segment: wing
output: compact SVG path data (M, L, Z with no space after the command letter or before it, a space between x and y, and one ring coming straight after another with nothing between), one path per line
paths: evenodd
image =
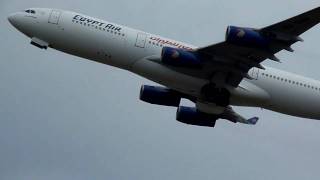
M197 49L196 52L209 57L214 61L224 64L228 69L226 83L235 87L237 87L243 78L249 78L251 77L247 74L250 69L254 67L264 69L260 63L267 59L270 59L276 61L281 61L274 55L282 50L293 52L291 45L299 41L303 41L299 36L320 22L320 7L319 7L312 10L292 18L261 29L241 28L231 27L226 34L232 33L235 35L230 39L220 43L206 47ZM240 39L246 36L246 32L250 37L246 39ZM257 41L253 43L252 38ZM236 40L232 39L232 38L236 38Z
M267 31L284 33L287 34L294 36L298 36L300 35L319 23L320 15L320 7L319 7L312 10L297 16L276 24L263 28L263 30Z

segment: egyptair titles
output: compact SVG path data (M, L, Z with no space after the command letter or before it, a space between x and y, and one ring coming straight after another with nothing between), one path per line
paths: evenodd
M96 26L106 29L107 29L120 32L122 28L113 24L107 24L103 22L99 21L89 18L79 15L75 15L73 18L73 20L79 21L82 22Z

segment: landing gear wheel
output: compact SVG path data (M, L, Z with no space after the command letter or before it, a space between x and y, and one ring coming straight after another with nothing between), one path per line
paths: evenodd
M219 106L225 107L229 105L230 103L230 93L227 89L223 88L217 88L215 84L213 83L211 83L206 85L202 88L202 92L205 99L206 100L210 102L212 102Z

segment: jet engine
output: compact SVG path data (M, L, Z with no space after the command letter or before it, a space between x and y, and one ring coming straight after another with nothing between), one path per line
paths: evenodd
M176 120L178 121L186 124L199 126L210 127L214 127L217 119L218 119L218 116L209 114L203 113L197 110L196 108L192 107L187 107L181 106L177 109Z
M172 90L167 88L162 87L152 86L143 85L141 88L140 93L140 100L152 104L168 106L178 107L180 103L181 97L181 95L175 91Z
M161 61L166 64L174 66L191 67L201 67L201 60L199 56L194 52L189 51L182 49L173 48L169 47L164 47L162 50Z
M251 28L246 28L240 27L230 26L227 28L226 35L226 42L233 44L251 47L266 47L269 45L270 41L271 40L267 38L262 35L258 30Z

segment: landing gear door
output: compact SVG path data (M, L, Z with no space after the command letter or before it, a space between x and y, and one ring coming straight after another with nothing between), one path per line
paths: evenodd
M56 10L52 10L49 17L48 23L53 24L58 24L59 23L60 15L61 17L61 12Z
M145 48L146 41L147 35L143 33L139 33L138 32L136 41L135 46L141 48Z

